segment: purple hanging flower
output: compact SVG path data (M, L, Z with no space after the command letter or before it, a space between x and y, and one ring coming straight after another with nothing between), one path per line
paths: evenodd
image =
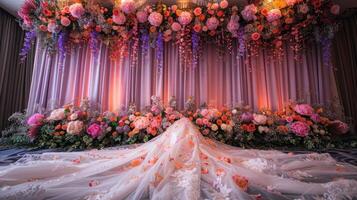
M20 55L21 62L24 62L28 54L31 49L32 45L35 40L36 36L36 32L35 30L31 30L31 31L25 33L25 35L23 47L21 50Z
M91 31L90 35L89 46L92 51L92 53L93 53L96 58L97 56L99 47L98 46L99 42L98 41L98 32L94 30L92 31Z
M240 27L242 28L239 28L238 35L238 46L239 44L238 50L238 54L239 56L243 56L246 50L245 41L245 37L244 39L245 35L244 28Z
M193 56L192 63L195 68L198 64L199 50L200 38L197 32L194 31L193 30L191 39L192 43L192 54Z
M149 35L147 31L143 31L140 36L140 39L142 43L141 44L141 48L144 54L146 55L148 51L149 47Z
M330 38L326 37L322 37L321 39L322 49L322 55L323 65L326 66L331 66L331 50L332 42Z
M65 58L66 56L67 49L66 48L66 43L68 38L68 34L65 32L61 31L59 34L58 39L59 57L60 68L61 67L63 67Z
M159 33L156 41L156 50L157 48L156 56L158 64L159 69L161 69L163 66L163 56L164 46L163 35L160 31Z

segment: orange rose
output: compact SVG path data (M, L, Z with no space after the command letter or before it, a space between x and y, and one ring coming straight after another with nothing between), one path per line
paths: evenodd
M251 35L251 39L254 41L258 41L260 39L261 35L258 33L256 32Z

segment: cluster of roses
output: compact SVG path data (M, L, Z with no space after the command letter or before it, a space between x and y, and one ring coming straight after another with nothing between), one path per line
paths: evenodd
M155 39L161 34L166 42L176 37L180 42L180 37L188 31L203 36L218 36L228 32L229 37L220 38L231 42L231 37L244 37L243 41L266 42L270 44L273 40L275 46L280 47L284 38L296 38L297 33L311 30L310 26L326 26L335 24L334 17L340 13L340 7L329 0L283 0L263 1L258 4L250 4L241 9L237 5L229 6L228 0L223 0L218 3L209 3L205 6L197 6L191 9L181 9L176 5L168 5L160 3L156 5L138 6L134 0L127 0L118 5L108 8L97 5L87 4L78 0L74 4L58 5L57 1L41 0L42 1L26 0L23 6L19 11L25 29L48 33L47 36L56 42L57 34L64 32L69 32L69 41L76 43L89 40L93 31L102 35L102 40L109 41L114 36L127 40L140 40L140 34L148 33ZM239 34L241 29L245 34ZM304 32L304 36L310 35Z
M250 134L257 133L261 134L274 132L283 135L291 133L298 137L303 138L309 135L344 134L348 132L349 128L347 124L339 120L332 120L323 116L323 111L321 108L316 110L307 104L298 104L288 106L284 111L274 112L267 110L257 113L253 113L241 108L228 109L226 108L218 109L212 108L190 109L180 112L176 110L174 105L164 106L156 99L148 111L142 112L135 111L134 107L126 111L122 111L118 113L106 112L99 114L91 109L69 105L52 111L47 118L44 114L37 113L28 118L27 122L29 129L29 136L35 140L40 134L48 134L58 137L64 137L67 135L74 135L80 137L87 135L93 139L99 141L108 135L112 139L122 136L129 139L138 134L144 134L150 139L165 131L169 127L177 120L183 117L187 117L198 126L204 136L216 138L218 134L232 135L241 132ZM47 124L53 127L50 131L42 131L41 128Z

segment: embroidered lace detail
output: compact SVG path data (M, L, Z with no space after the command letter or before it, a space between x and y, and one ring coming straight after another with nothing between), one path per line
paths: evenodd
M327 192L323 194L324 199L329 200L349 199L353 199L357 194L356 187L357 189L357 181L351 180L342 179L340 180L331 182L323 185L327 190Z
M267 169L271 169L274 168L274 165L269 164L267 160L262 158L257 158L253 159L250 159L246 161L242 162L242 164L246 167L250 169L258 172L262 172Z
M302 180L306 178L309 178L314 177L306 172L299 170L293 170L295 171L291 171L287 173L288 176L296 179Z
M226 200L230 199L230 194L232 191L232 189L227 187L228 186L222 183L222 176L218 176L213 184L213 185L217 192L211 194L213 198L213 199L218 200L218 199L221 200L223 199Z
M12 190L15 192L13 192L9 189L13 188L10 186L6 186L2 188L1 187L1 192L4 193L5 193L4 199L21 200L26 199L29 197L38 197L40 200L41 194L42 196L45 192L45 189L39 185L30 185L25 188L21 190ZM9 191L9 193L6 192Z
M198 168L194 168L190 170L189 169L181 170L176 171L172 176L173 177L174 177L178 187L182 188L185 195L188 199L196 200L199 199L200 195L200 175L199 177L200 172L196 169ZM176 198L180 199L180 196Z

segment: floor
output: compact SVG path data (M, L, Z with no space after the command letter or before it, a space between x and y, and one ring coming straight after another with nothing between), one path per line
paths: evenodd
M52 151L57 151L55 150L35 150L23 149L19 148L17 149L11 148L13 149L5 148L0 148L0 165L7 165L13 162L14 162L20 158L25 154L34 154ZM357 166L357 149L347 150L339 150L335 150L323 151L319 153L326 153L324 152L330 153L332 157L341 162L353 164L353 165ZM309 151L293 151L294 153L299 154L312 153Z

